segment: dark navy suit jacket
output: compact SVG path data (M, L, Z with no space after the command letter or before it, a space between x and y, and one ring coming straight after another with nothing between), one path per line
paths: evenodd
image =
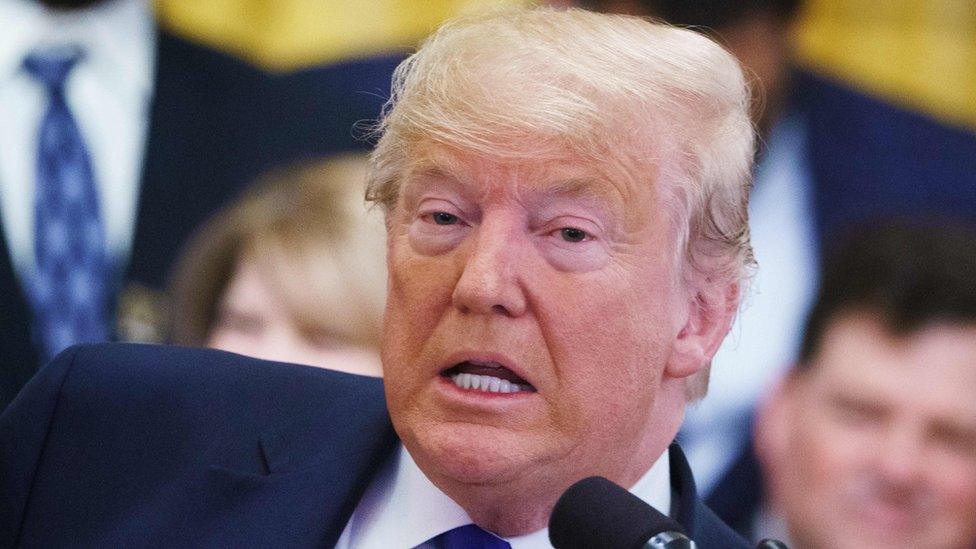
M807 157L811 180L816 234L822 251L829 250L830 244L845 232L874 219L888 217L952 218L964 222L976 222L976 132L943 124L922 114L902 109L813 74L801 72L795 75L791 108L801 114L806 127Z
M174 259L193 230L261 173L275 166L369 146L353 134L356 122L377 118L389 91L392 72L402 56L398 54L326 66L280 75L268 74L234 58L181 39L163 30L157 32L156 71L134 240L129 265L119 265L119 292L135 285L159 291ZM41 365L31 340L29 308L11 262L5 239L0 234L0 412Z
M399 444L387 415L380 380L308 367L269 363L223 352L127 344L106 344L71 348L42 370L0 418L0 547L124 546L143 547L325 547L334 545L371 478ZM678 447L671 447L673 513L703 549L745 548L746 544L712 514L697 497L691 473Z

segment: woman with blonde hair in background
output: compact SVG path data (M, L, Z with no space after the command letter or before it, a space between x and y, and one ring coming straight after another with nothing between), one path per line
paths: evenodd
M171 287L172 298L171 341L176 344L211 347L265 359L305 364L366 375L380 375L379 346L386 274L384 259L384 232L381 215L368 211L363 199L366 157L357 155L300 165L266 175L238 200L207 222L190 242L174 272Z

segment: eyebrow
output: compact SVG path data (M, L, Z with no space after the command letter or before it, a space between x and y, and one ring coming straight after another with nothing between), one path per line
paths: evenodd
M629 212L626 198L617 186L604 179L596 177L576 177L542 184L537 188L530 191L534 196L550 199L562 199L581 200L603 210L620 221L637 212Z
M594 176L582 176L546 181L524 191L526 195L536 198L551 199L582 199L606 208L612 214L622 216L626 214L627 199L617 186L606 179ZM429 160L418 164L409 171L405 180L406 186L417 187L408 183L416 183L428 179L435 179L456 187L461 191L477 189L477 185L471 184L460 166L451 162L433 162Z
M405 199L416 198L416 196L425 186L418 184L430 179L436 179L461 189L465 188L461 178L449 170L436 166L426 164L419 166L409 168L401 186L401 193Z
M622 197L616 187L599 178L582 177L565 180L560 180L547 184L542 185L539 191L543 194L573 198L596 198L600 199L607 198L609 194L603 190L609 188L615 192L611 193Z
M444 180L461 185L463 178L461 174L447 167L435 166L423 166L418 169L412 170L408 175L408 180L426 179L430 178Z

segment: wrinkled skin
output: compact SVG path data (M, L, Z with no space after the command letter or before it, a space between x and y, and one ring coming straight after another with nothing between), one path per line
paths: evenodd
M388 403L397 432L424 473L481 525L503 535L518 535L543 528L556 497L575 480L598 473L626 486L636 481L666 448L680 425L684 403L684 378L701 369L727 331L732 314L702 315L694 294L684 286L673 245L674 233L654 185L633 183L623 177L610 180L571 156L559 162L506 163L436 148L404 181L397 203L388 216L388 260L390 274L383 356ZM536 390L512 395L491 395L460 389L440 373L462 360L491 360L512 370Z

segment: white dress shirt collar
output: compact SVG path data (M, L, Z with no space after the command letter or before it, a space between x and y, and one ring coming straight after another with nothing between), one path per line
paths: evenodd
M377 547L409 549L453 528L473 523L463 509L429 481L402 446L373 480L358 505L337 544L337 549L356 549ZM665 451L642 478L629 490L663 513L669 514L671 501L669 452ZM533 533L507 539L514 549L550 548L547 528Z
M0 20L10 23L0 35L0 81L13 77L21 68L21 64L28 53L39 47L69 44L81 46L87 54L85 63L90 63L92 68L122 88L121 94L137 93L146 94L150 92L152 83L154 42L140 39L155 34L151 7L146 0L116 0L80 10L53 10L31 0L8 0L0 3Z

